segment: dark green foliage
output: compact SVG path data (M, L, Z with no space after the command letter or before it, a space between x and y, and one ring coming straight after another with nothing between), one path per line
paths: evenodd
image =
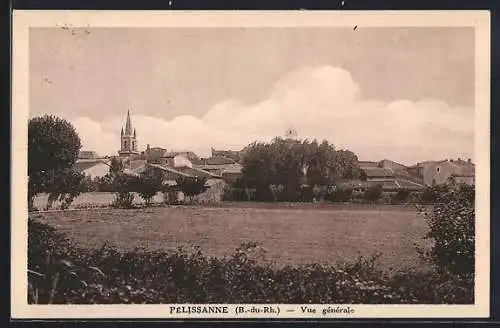
M324 186L331 186L338 178L353 179L359 178L360 172L357 156L352 152L345 150L336 151L334 147L325 140L319 144L316 140L311 141L305 141L276 138L271 143L259 143L255 142L248 146L242 161L243 169L241 183L243 187L248 187L256 189L255 200L262 201L305 201L305 199L322 198L323 195L303 188L309 187L323 190ZM310 191L315 195L310 197Z
M109 174L111 175L123 172L124 168L124 166L123 161L118 158L114 157L113 157L110 162Z
M255 189L236 187L227 187L223 190L222 199L224 201L251 201L255 199Z
M363 199L370 202L374 202L380 199L382 196L383 191L382 190L382 186L380 185L375 185L370 187L369 187L364 191L363 195Z
M394 203L403 203L408 201L409 199L410 193L409 191L405 189L400 189L402 190L398 190L391 198L391 201Z
M138 178L136 187L137 191L147 206L150 205L152 199L158 192L162 190L163 182L163 172L155 167L147 166L145 170L140 174Z
M129 209L134 208L133 201L134 203L134 195L132 192L122 191L118 191L120 192L116 192L116 194L111 206L115 208L120 208Z
M80 190L82 193L87 192L91 192L98 191L97 186L96 180L92 179L91 176L86 175L86 176L83 177L80 183Z
M84 179L82 175L71 169L77 158L81 145L80 139L74 128L68 121L52 116L47 115L40 117L36 117L29 120L28 127L28 207L32 211L34 198L38 193L45 192L49 192L49 202L46 207L51 207L53 201L58 199L63 201L63 207L67 207L81 191L81 187L80 182Z
M206 182L206 178L179 177L176 181L178 187L187 198L191 201L193 197L198 195L202 193L207 190Z
M366 181L367 179L367 174L365 170L361 169L360 170L360 174L359 179L362 181Z
M352 200L353 194L353 189L349 187L336 187L338 188L331 189L328 193L326 199L326 200L334 202L348 202Z
M421 202L425 204L430 204L439 203L441 200L441 195L445 194L450 190L450 186L445 184L443 185L439 185L430 187L426 187L422 193L421 198Z
M425 214L430 229L425 238L432 240L433 245L430 251L421 251L422 255L440 270L466 276L473 276L475 269L475 187L466 185L461 185L457 188L450 188L445 192L441 193L438 198L439 203L435 205L431 211Z
M29 120L28 135L28 176L44 171L59 170L71 167L77 158L81 147L80 139L72 124L65 120L54 116L45 115L41 117L36 117Z
M82 174L70 168L55 171L50 171L50 174L45 176L45 180L46 186L45 191L49 194L48 198L47 209L51 208L53 202L57 200L62 201L62 209L68 208L73 201L83 190L82 182L85 176Z
M110 162L109 166L109 170L107 174L101 177L96 177L93 182L95 191L102 192L118 192L124 188L118 185L125 183L124 179L116 176L123 174L124 166L123 162L120 158L113 157Z
M74 246L54 229L30 219L29 228L28 267L30 271L28 303L87 304L231 303L356 304L474 304L473 278L438 272L401 272L392 277L386 275L377 269L376 261L380 254L348 264L337 266L319 265L274 267L260 264L257 243L245 243L230 256L221 258L208 258L198 249L191 251L180 249L167 252L139 250L123 253L108 244L97 250L85 250ZM54 277L58 277L54 288Z
M138 177L126 174L122 172L118 172L112 175L112 187L116 194L113 202L111 205L116 208L133 208L134 193L137 189L138 181Z

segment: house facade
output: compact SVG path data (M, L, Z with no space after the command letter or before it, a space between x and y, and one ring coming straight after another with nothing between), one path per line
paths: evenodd
M471 185L475 185L475 164L469 159L465 161L459 158L458 160L451 159L439 161L420 163L416 165L417 169L421 172L423 179L425 185L430 186L439 185L449 183L463 183Z

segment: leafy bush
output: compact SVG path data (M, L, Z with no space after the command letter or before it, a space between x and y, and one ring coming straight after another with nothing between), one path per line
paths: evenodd
M134 200L134 195L132 192L122 191L116 193L112 203L111 204L112 207L116 208L120 208L129 209L134 208L133 202Z
M380 185L376 185L374 186L369 187L364 191L363 195L363 199L372 202L374 202L380 199L382 196L383 191L382 190L382 186Z
M110 245L94 250L80 249L51 227L29 219L28 268L30 272L28 297L29 303L79 304L204 303L285 303L300 304L304 303L385 304L470 304L474 303L472 279L447 273L431 272L401 272L391 277L378 270L376 265L377 255L340 266L316 265L275 267L261 264L258 250L266 252L255 243L248 243L237 248L231 256L220 258L207 257L197 248L191 251L182 248L166 252L140 249L129 252L120 252Z
M349 187L338 187L334 189L327 193L326 199L333 202L347 202L351 200L352 200L353 194L353 189Z
M163 185L163 175L162 171L153 167L148 166L139 176L136 185L136 190L144 201L147 207L149 206L153 197L162 189Z
M116 192L115 198L112 204L113 207L120 208L134 208L133 204L134 196L133 192L136 190L138 183L138 177L128 175L121 172L113 174L113 188Z
M425 237L433 241L433 247L428 251L424 251L420 250L420 253L441 271L445 271L460 275L473 276L474 272L475 258L475 187L466 185L462 185L457 188L449 189L445 192L441 193L438 198L439 204L435 205L431 211L426 213L426 220L429 226L429 231Z
M176 181L179 188L182 192L189 199L187 200L192 201L194 196L196 196L202 193L207 190L206 182L206 178L190 177L179 177Z
M409 200L410 194L409 190L405 189L400 189L402 190L398 190L393 196L392 194L391 201L394 203L401 203L406 202Z
M450 191L450 187L447 185L436 185L438 186L426 187L422 193L421 198L421 202L425 204L432 204L440 202L441 196L441 195L445 194Z

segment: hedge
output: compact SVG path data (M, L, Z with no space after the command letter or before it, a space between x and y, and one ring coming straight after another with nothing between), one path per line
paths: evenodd
M473 277L435 271L429 272L400 272L390 276L377 269L376 257L362 258L355 262L337 266L318 264L303 266L288 266L280 267L261 264L255 256L256 243L242 245L230 256L219 258L205 256L198 248L191 251L181 248L169 251L155 251L139 249L129 252L120 252L113 246L108 244L98 249L84 249L75 245L62 234L49 226L30 218L28 257L29 279L28 302L42 304L128 304L193 303L279 303L302 304L312 303L375 304L474 304L474 291Z

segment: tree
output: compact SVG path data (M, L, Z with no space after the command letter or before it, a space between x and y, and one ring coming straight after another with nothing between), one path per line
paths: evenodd
M368 201L373 202L377 201L378 200L382 197L383 189L382 191L382 186L379 184L369 187L364 191L363 198Z
M72 124L65 120L51 115L44 115L46 116L32 118L29 122L28 133L28 175L35 174L43 171L58 170L71 167L75 162L78 156L81 145L80 139L75 129Z
M29 120L28 127L28 206L32 210L34 198L39 192L50 192L49 199L53 200L61 197L69 202L79 193L80 183L82 178L77 172L72 170L72 168L78 156L81 145L80 139L75 129L72 124L65 120L54 116L47 115L40 117L36 117Z
M360 170L360 174L359 179L362 181L366 181L368 177L367 178L367 174L365 170L361 169Z
M179 188L183 193L188 198L190 203L193 199L193 197L198 195L202 193L207 190L206 182L206 178L200 177L179 177L176 181Z
M163 172L155 167L147 166L145 170L139 175L137 183L137 190L140 196L144 201L147 207L149 206L153 197L160 191L162 190L163 182Z
M75 198L83 192L85 187L84 182L85 175L70 168L57 171L49 171L53 173L48 180L46 191L49 195L46 209L50 209L54 201L62 201L61 208L64 209L68 208Z
M134 208L133 204L134 196L133 192L137 190L138 186L138 181L139 179L135 176L129 175L122 172L117 172L113 174L112 187L116 194L112 206L119 208Z
M473 275L475 271L475 186L461 185L457 188L451 188L440 194L439 201L425 216L429 227L429 232L424 237L433 241L431 249L426 251L419 250L421 254L441 271L445 271L460 275Z
M354 153L348 150L338 150L336 153L336 167L338 176L342 179L362 179L366 180L366 172L362 171L359 165L358 158Z
M121 172L123 172L124 166L123 161L115 157L113 157L110 162L109 174L112 175Z

